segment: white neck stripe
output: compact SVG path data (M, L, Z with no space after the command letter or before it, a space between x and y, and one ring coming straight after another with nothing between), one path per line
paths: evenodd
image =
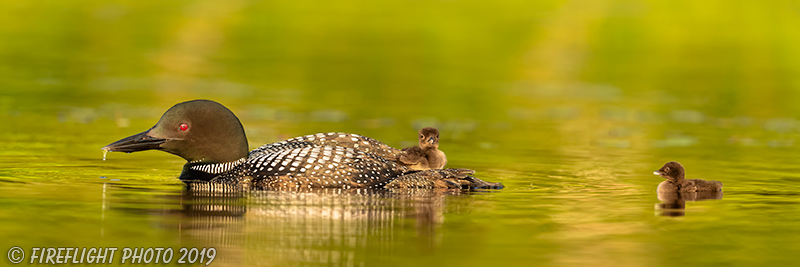
M210 164L196 165L190 167L191 169L208 173L215 174L226 172L236 167L242 163L246 161L247 158L242 158L236 161L221 163Z

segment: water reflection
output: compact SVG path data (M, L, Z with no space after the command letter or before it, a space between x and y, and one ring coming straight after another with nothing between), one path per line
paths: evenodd
M428 190L406 191L377 191L328 189L298 192L256 192L241 196L221 196L183 192L183 208L180 228L185 239L199 246L215 246L223 251L220 255L238 255L224 261L228 263L249 263L265 261L272 263L329 263L348 265L361 265L370 257L388 255L402 242L398 236L398 230L405 228L413 229L425 245L436 246L438 240L436 230L444 220L445 196L459 193L456 191L436 191Z
M685 192L681 193L675 192L658 192L658 198L661 203L656 203L656 209L659 213L659 215L664 216L676 217L685 216L686 201L697 201L713 199L722 199L723 193L722 191L718 191L714 192Z
M402 250L411 249L428 250L437 248L441 243L440 229L445 217L446 198L464 194L457 190L370 190L317 189L291 192L275 191L240 193L202 193L186 191L177 196L173 194L165 197L174 199L179 196L180 209L155 213L145 208L137 211L127 208L124 212L144 213L160 216L167 228L177 227L182 245L198 247L215 247L218 252L218 263L235 265L256 263L281 266L287 264L330 264L351 266L364 265L367 261L384 260Z

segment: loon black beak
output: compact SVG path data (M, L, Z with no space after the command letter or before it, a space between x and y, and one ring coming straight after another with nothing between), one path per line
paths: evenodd
M128 153L147 150L155 149L159 149L161 144L165 143L168 139L158 138L149 135L150 130L144 132L121 139L106 146L100 149L104 151L119 152L124 152Z

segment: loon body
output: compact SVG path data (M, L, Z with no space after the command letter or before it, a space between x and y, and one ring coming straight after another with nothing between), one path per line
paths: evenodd
M418 142L418 146L410 147L403 149L398 161L409 168L416 170L443 169L447 162L445 153L438 149L439 141L439 133L437 129L431 127L427 127L419 130Z
M657 188L657 192L678 192L682 193L689 192L717 192L722 190L722 183L718 181L697 179L685 179L685 171L683 166L680 163L672 161L667 163L658 170L654 172L655 175L659 175L667 180L660 183Z
M187 160L180 177L191 189L220 187L242 189L346 188L461 188L465 183L467 188L502 188L502 184L488 183L471 176L474 171L463 169L415 171L395 161L403 152L373 139L355 134L339 133L322 133L300 137L265 145L248 152L248 145L242 125L236 116L228 109L219 103L208 100L194 100L177 104L166 111L157 124L147 131L122 139L102 148L103 151L132 152L155 149L175 154Z

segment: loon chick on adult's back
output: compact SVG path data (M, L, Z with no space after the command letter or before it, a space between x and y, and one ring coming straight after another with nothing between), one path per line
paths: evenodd
M179 178L191 186L214 184L228 185L244 189L339 188L460 188L464 183L473 188L502 188L502 184L488 183L471 176L474 171L461 169L414 171L395 161L402 152L371 138L353 134L339 133L323 133L299 137L262 146L249 152L246 137L241 123L231 111L219 103L208 100L195 100L177 104L167 110L155 126L144 132L117 141L102 148L107 151L128 153L153 149L165 151L180 156L187 161Z
M402 149L402 152L398 159L399 162L408 167L415 170L443 169L447 162L445 153L438 149L439 141L439 131L435 128L427 127L419 130L418 142L418 146L409 147Z

